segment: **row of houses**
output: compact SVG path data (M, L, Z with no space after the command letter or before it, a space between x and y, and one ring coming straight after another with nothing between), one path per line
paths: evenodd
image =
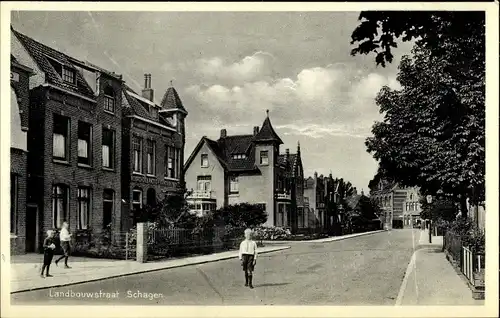
M72 231L90 229L97 231L108 228L115 232L126 231L132 226L134 209L139 209L144 204L153 204L165 195L182 191L183 187L182 167L185 141L185 119L188 114L174 88L169 86L159 103L155 103L150 74L146 74L142 91L136 92L126 84L121 75L103 69L86 61L79 60L47 46L11 28L11 197L10 229L12 254L39 251L45 230L60 227L64 220L68 221Z

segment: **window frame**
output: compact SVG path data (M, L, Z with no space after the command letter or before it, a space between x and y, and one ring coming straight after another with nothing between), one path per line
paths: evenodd
M63 81L63 82L68 83L75 85L76 85L77 81L76 79L77 73L76 75L76 70L62 64L61 77ZM71 81L67 79L71 77Z
M132 203L133 211L135 211L134 205L135 205L139 204L139 208L142 209L143 205L143 193L142 189L141 189L136 188L132 190ZM134 197L134 193L139 193L139 200L137 201L135 201Z
M106 203L111 203L110 220L109 224L112 224L113 217L115 206L115 201L114 203L115 197L115 191L112 189L103 189L103 228L105 228L109 225L105 223L105 211ZM108 190L110 195L111 193L111 199L107 199L106 197L106 193Z
M69 223L69 187L64 184L54 184L52 187L52 224L54 228L60 228L65 220ZM57 204L58 200L62 200L63 205L62 218L60 211L58 211L59 204ZM62 193L59 194L57 190L59 187Z
M115 130L103 127L102 130L101 147L101 151L102 157L101 164L104 169L113 170L115 169L115 155L116 149L115 145L116 141L116 134ZM108 154L109 158L108 159L109 166L106 166L104 160L105 156L104 155L104 149L105 145L109 147ZM110 139L110 144L106 144L105 141L105 134L108 132L112 135L108 136L111 140Z
M239 181L238 176L230 176L229 181L229 193L232 194L239 194ZM236 189L234 189L233 185L236 185Z
M155 154L156 152L156 143L155 141L151 139L147 139L146 142L146 161L147 159L146 168L146 174L151 176L155 176L156 174Z
M91 215L91 194L92 192L90 187L78 187L77 191L78 211L78 229L80 230L87 229L89 228L91 223L90 219ZM83 224L82 221L82 204L85 204L85 202L87 206L86 217L86 223L88 224ZM86 196L82 194L86 191Z
M92 165L93 153L92 154L93 145L92 140L93 142L93 125L89 123L82 121L78 121L77 134L78 146L77 161L79 165L87 166L91 167ZM80 140L88 142L87 143L87 150L86 148L87 153L86 162L81 162L81 158L86 158L80 156ZM89 129L88 134L88 140L82 139L80 137L81 130L80 132L81 125L85 126Z
M208 154L201 154L200 158L201 162L201 164L200 162L202 168L208 168L209 166L209 161ZM204 159L206 159L206 165L204 165Z
M143 141L141 137L134 135L132 137L132 146L133 168L132 166L133 173L140 174L142 174L143 170L142 163L142 157ZM138 167L135 167L137 163ZM134 142L134 140L136 141L138 142ZM136 157L136 153L137 151L137 155Z
M261 150L259 154L260 156L260 165L265 166L269 165L269 151L267 150ZM265 157L267 160L265 163L263 160ZM266 156L263 156L264 155Z
M53 160L60 161L68 163L69 162L70 154L69 140L71 135L71 119L72 118L55 113L54 112L53 116L52 143L53 141L52 150L52 156ZM64 137L64 156L62 157L56 155L56 149L55 136L59 135ZM61 128L66 125L65 131L65 135L56 132L57 128ZM61 123L60 126L56 124L57 120L55 119L65 120L66 124Z

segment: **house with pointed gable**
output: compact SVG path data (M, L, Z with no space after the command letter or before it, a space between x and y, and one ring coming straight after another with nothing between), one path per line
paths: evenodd
M284 143L273 128L268 113L261 127L254 127L252 134L240 135L228 135L226 129L221 129L219 138L215 141L205 136L201 139L184 165L186 187L190 193L188 200L191 211L200 215L228 205L242 203L261 204L268 215L267 225L288 227L294 229L305 225L304 216L303 173L300 145L297 146L297 153L291 153L288 148L284 153L280 153L280 146Z
M188 114L183 105L175 88L169 87L166 91L159 105L154 100L154 91L151 87L151 74L145 74L144 87L140 95L126 85L122 91L122 106L123 112L122 139L122 213L128 216L128 228L135 223L137 216L136 211L141 210L144 205L153 206L167 195L181 192L184 189L182 167L185 139L185 119Z

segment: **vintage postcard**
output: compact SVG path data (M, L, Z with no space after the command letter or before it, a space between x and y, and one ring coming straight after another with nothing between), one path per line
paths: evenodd
M2 174L2 317L41 317L59 315L70 317L233 317L450 316L484 317L498 315L498 3L425 4L421 4L357 3L243 3L11 3L1 6L2 57L1 115Z

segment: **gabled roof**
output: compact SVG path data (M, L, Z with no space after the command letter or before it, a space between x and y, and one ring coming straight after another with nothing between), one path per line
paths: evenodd
M362 195L352 195L346 198L346 202L349 207L354 210L357 206L360 200L361 196Z
M27 36L22 34L11 28L12 31L36 63L45 74L47 82L53 85L75 93L77 93L95 100L94 93L90 87L73 63L75 59L65 54L47 46ZM64 67L67 67L75 71L76 80L76 84L66 83L57 72L52 64L57 63Z
M254 142L276 142L279 144L283 144L283 142L279 136L277 134L273 128L270 121L269 116L267 116L263 123L262 127L257 134L254 139Z
M165 93L160 104L163 109L168 110L172 110L177 109L187 113L186 109L185 109L181 100L177 92L174 87L169 87Z

